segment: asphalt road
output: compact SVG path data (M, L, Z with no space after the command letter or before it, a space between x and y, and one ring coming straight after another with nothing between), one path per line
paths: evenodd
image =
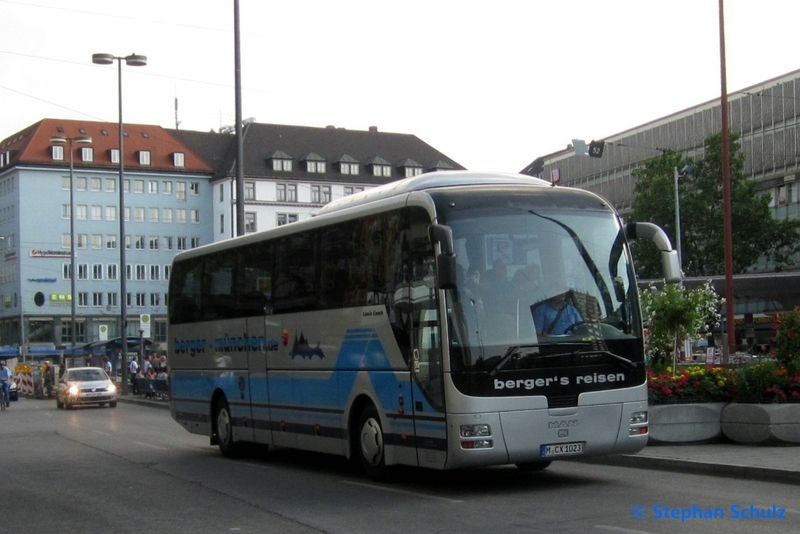
M404 468L392 484L376 484L361 476L344 459L323 455L255 448L249 457L234 461L223 459L204 437L189 434L171 420L167 411L127 404L113 408L57 410L54 401L22 399L0 415L0 533L135 532L203 533L226 532L278 533L473 532L623 532L794 533L800 531L800 506L796 486L571 462L556 463L542 473L523 473L510 466L450 473Z

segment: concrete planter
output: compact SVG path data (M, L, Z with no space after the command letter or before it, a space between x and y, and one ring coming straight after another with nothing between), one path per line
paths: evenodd
M720 438L722 434L720 421L722 412L727 403L723 402L709 403L654 405L649 406L649 443L653 444L664 443L693 443L710 441Z
M778 443L791 444L800 444L800 404L747 404L731 403L722 411L721 424L723 434L728 438L736 442L754 444Z

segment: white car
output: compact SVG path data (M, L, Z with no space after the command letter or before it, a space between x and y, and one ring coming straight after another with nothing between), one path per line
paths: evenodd
M98 367L79 367L66 370L58 382L56 394L57 407L69 409L78 405L101 405L106 404L110 407L117 406L116 386L103 369Z
M18 399L18 391L17 386L15 381L12 381L9 386L9 397L11 401L17 401Z

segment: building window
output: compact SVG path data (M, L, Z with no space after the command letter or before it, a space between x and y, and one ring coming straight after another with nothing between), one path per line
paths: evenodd
M136 237L135 235L135 249L140 250L144 250L145 248L145 237L141 235L137 235Z
M95 280L102 280L103 278L103 265L101 264L93 264L92 267L92 279Z
M124 220L127 222L131 220L131 207L129 206L125 206L124 209Z
M88 305L88 293L86 292L79 292L77 295L77 305L80 307L87 307Z
M88 247L88 234L83 233L79 233L76 237L77 244L77 248L82 249L87 249Z
M68 176L63 176L61 180L61 189L67 191L69 191L71 186L70 177Z
M142 281L146 280L146 266L143 264L137 264L135 267L135 276L137 281Z
M149 217L149 222L159 222L159 215L160 211L159 208L150 208L148 209Z
M117 206L106 206L106 220L109 221L116 221L117 219Z
M385 165L375 164L377 165L373 165L373 175L377 177L391 177L391 166Z
M171 195L173 190L172 183L173 182L168 181L164 181L162 182L163 190L163 194L166 194Z
M186 250L187 246L186 237L178 237L177 240L177 250Z
M198 209L191 209L190 212L191 222L194 223L199 223L200 221L200 210Z
M117 185L116 179L112 178L106 178L105 180L106 192L108 192L112 193L117 191L116 183Z
M82 220L84 221L88 219L88 206L86 205L77 205L76 208L76 219L78 220Z
M115 235L106 235L106 249L116 249L117 247L117 236Z
M176 212L177 218L177 222L180 223L186 223L187 219L187 214L186 209L177 209L177 214Z
M134 193L139 194L144 194L145 184L144 180L142 180L136 179L138 180L134 180Z
M173 220L173 210L170 208L164 208L162 212L163 220L163 222L167 223L171 223Z
M277 213L277 226L282 226L294 222L298 221L298 214Z
M224 234L225 230L225 223L224 214L220 214L220 220L219 218L220 223L219 232L220 234Z
M164 265L163 272L165 281L169 281L171 269L171 265Z
M77 264L77 280L88 280L89 276L89 268L88 264Z
M107 296L107 306L112 307L117 307L118 305L118 294L114 292L108 292L106 296Z
M153 194L158 194L158 189L159 191L158 184L159 184L157 180L149 180L148 183L148 193Z
M306 161L306 168L307 172L312 173L326 173L326 162L322 161Z
M136 293L135 298L136 296L136 307L145 307L146 305L146 294L144 293Z
M223 202L224 200L224 184L219 184L219 189L218 187L219 193L219 202ZM247 181L245 184L245 191L247 188ZM247 198L246 195L245 198Z
M159 246L159 238L156 236L151 236L149 239L149 249L152 250L158 250Z
M150 165L151 158L150 157L150 151L145 150L141 150L140 152L139 150L139 164L142 165Z
M117 280L118 278L118 273L117 264L107 264L106 267L106 278L109 280Z
M163 240L164 246L164 250L168 251L173 250L173 237L171 236L164 236Z
M257 231L256 216L256 212L245 212L245 233L252 233Z
M51 148L51 153L53 161L64 161L64 145L52 145Z
M92 234L92 249L97 250L102 250L103 246L103 238L102 234Z
M311 199L312 203L323 204L330 202L331 198L331 187L329 186L311 185Z
M62 204L61 214L62 212L61 218L67 220L69 220L71 216L71 206L68 204Z
M341 174L354 175L359 175L359 163L353 163L341 162L340 165L340 170Z
M405 177L408 178L416 176L421 175L423 171L421 167L405 167Z
M244 184L244 200L256 200L256 186L255 182L247 182L247 180Z
M91 208L91 219L95 221L101 221L102 219L103 210L102 206L98 205L93 205Z
M275 171L292 171L292 160L288 159L274 158L272 160L272 169Z
M276 185L277 189L277 200L283 202L297 202L297 184L292 184L280 183Z
M62 279L66 280L70 280L71 278L71 264L69 263L66 263L62 264Z
M101 178L91 178L91 191L96 192L101 192L102 182Z
M93 300L92 305L95 307L102 307L103 305L103 293L99 292L94 292L92 295Z
M189 188L190 194L196 196L200 194L200 186L199 182L192 182L189 184Z
M352 186L345 186L344 189L344 194L345 196L352 195L352 194L364 191L364 187Z
M78 191L87 191L88 184L87 183L87 178L85 177L78 177L75 179L76 189Z
M81 158L83 162L93 162L93 148L91 147L81 147Z
M135 219L133 219L137 222L144 222L145 218L145 212L144 207L135 207L134 210L134 215Z
M186 196L186 182L176 182L176 198L178 201L185 202L187 197Z
M185 165L185 154L181 152L177 152L173 153L173 163L175 167L184 167Z
M191 248L196 248L200 246L201 245L199 237L192 237L191 240Z
M160 279L160 275L161 271L160 269L160 265L150 265L150 280L155 281L161 280Z

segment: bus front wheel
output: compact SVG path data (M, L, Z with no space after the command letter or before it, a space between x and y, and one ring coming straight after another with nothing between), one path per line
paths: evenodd
M224 398L217 401L214 420L215 422L215 440L223 456L230 458L235 458L239 456L240 450L240 446L233 438L233 426L231 412L227 402Z
M362 412L359 420L358 447L363 468L367 475L372 479L377 481L386 478L388 470L385 464L385 460L384 437L379 415L377 409L372 405L368 405Z

